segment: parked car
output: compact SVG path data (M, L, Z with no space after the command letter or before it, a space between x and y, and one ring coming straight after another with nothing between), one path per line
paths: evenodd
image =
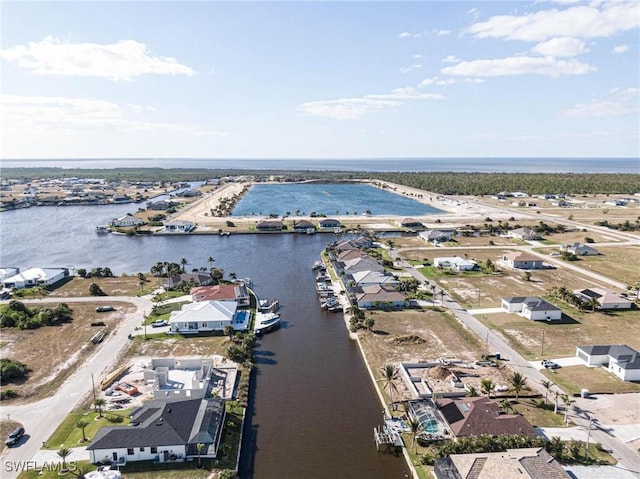
M106 305L102 306L96 307L96 312L110 312L115 310L115 308L113 306L109 305Z
M20 440L24 435L25 431L23 427L16 427L9 435L6 440L5 443L6 446L11 447L17 445Z
M167 326L168 324L169 323L165 320L156 320L151 323L152 328Z
M560 365L550 360L542 360L541 365L548 369L557 369L561 367Z

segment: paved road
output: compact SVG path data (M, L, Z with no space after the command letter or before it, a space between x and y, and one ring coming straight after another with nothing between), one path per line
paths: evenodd
M545 389L541 384L548 379L535 367L521 356L500 338L486 327L466 310L453 300L443 290L442 305L448 309L465 325L485 341L486 347L488 353L500 352L502 358L506 359L511 367L527 377L529 387L536 389L541 393L545 394ZM592 427L591 440L603 444L604 448L611 451L619 462L618 466L631 471L640 471L640 455L621 440L607 432L605 428ZM573 406L572 412L570 412L571 420L583 429L588 427L589 421L586 414ZM402 267L421 283L425 283L425 278L407 262L400 260ZM555 385L552 389L564 395L564 392ZM392 250L391 257L398 259Z
M109 296L108 302L124 302L134 304L135 311L126 315L115 330L97 347L95 353L86 360L60 387L54 395L37 402L16 406L0 406L0 414L3 418L9 415L11 419L24 424L26 436L17 447L6 450L1 459L0 472L2 479L14 479L19 474L10 466L18 461L27 461L37 457L38 451L55 430L61 421L86 397L91 393L92 374L97 388L102 377L113 369L117 362L120 353L127 343L129 334L142 322L144 314L149 312L152 306L151 296L141 297L121 297ZM49 303L56 301L69 303L80 302L96 302L97 298L56 298L48 297L45 301ZM73 447L68 443L66 447Z

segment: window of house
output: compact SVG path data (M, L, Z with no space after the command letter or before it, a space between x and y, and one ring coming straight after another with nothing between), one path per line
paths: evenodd
M202 322L201 324L201 328L202 326L203 328L207 327L207 323L206 322Z
M139 450L140 452L144 452L145 451L145 447L140 447Z
M157 447L151 447L150 450L151 453L157 453Z
M134 448L128 448L127 451L127 455L134 455Z

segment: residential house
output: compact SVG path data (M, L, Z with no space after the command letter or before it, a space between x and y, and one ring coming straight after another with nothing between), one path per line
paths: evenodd
M606 310L611 309L631 309L633 305L633 302L614 291L604 288L589 288L585 289L572 291L582 302L587 302L593 299L596 299L599 305L598 309Z
M423 223L413 218L404 218L398 222L399 225L404 228L415 229L420 229L424 228L424 227Z
M149 211L150 210L161 211L165 211L175 206L176 204L175 202L166 200L160 200L148 206Z
M19 289L37 286L47 286L52 285L60 281L69 276L69 270L66 268L30 268L22 272L8 277L3 280L4 287L9 289L14 288Z
M281 231L284 227L284 223L280 220L262 220L257 223L256 228L257 230L262 232L267 231Z
M640 381L640 352L628 345L601 345L579 346L576 350L576 356L581 359L589 366L605 366L611 372L624 381Z
M387 285L395 288L401 283L393 276L388 274L384 274L378 271L372 271L368 270L366 271L361 271L353 273L352 277L357 286L362 288L373 285Z
M236 284L222 284L210 286L205 286L195 287L191 289L190 293L192 297L193 301L199 302L204 301L236 301L239 306L248 306L250 303L250 298L245 283L238 283Z
M195 224L193 222L180 220L172 220L164 223L164 232L171 233L189 233L195 228Z
M562 319L562 310L556 306L539 297L507 297L502 299L501 308L508 312L515 312L529 320L538 321L550 321Z
M502 255L502 260L506 266L515 269L545 269L544 261L540 258L534 255L525 252L516 251Z
M442 257L434 258L433 263L434 266L457 271L469 271L478 270L479 268L478 264L475 261L462 258L455 256L457 257Z
M542 235L541 235L534 230L530 228L526 227L518 228L509 231L506 236L509 237L518 239L524 241L538 240L542 239Z
M186 189L175 193L176 196L188 198L189 197L194 197L199 196L203 194L196 190L190 189Z
M213 280L210 274L198 272L196 273L182 273L172 276L168 278L164 281L164 288L172 288L176 287L180 283L186 283L191 285L206 286L211 284Z
M575 243L567 244L562 245L560 249L567 252L571 253L577 256L584 256L599 255L599 251L596 249L590 246L576 242Z
M146 224L143 220L134 216L130 214L112 220L110 224L114 227L125 227L140 226Z
M386 306L394 308L402 308L406 306L406 295L387 285L378 285L380 284L362 287L363 293L358 294L356 297L357 304L359 308L368 309L378 309L382 306Z
M157 400L145 401L142 407L135 409L131 415L131 424L127 426L101 427L87 448L91 464L113 462L117 464L138 461L156 461L160 463L182 461L199 456L216 458L219 448L225 416L224 400L216 398L194 398L174 400ZM197 444L204 444L204 450L199 453Z
M436 399L435 403L456 439L462 437L487 435L492 436L511 434L515 435L536 436L536 431L530 423L522 416L518 414L505 414L499 405L484 395L483 397L466 397L458 399L450 398Z
M342 224L338 220L329 218L325 218L318 221L319 227L322 230L333 230L337 228L341 228Z
M509 449L503 452L495 452L464 454L453 454L443 458L435 459L433 471L436 479L506 479L510 478L527 479L570 479L574 476L569 475L557 461L543 448L523 448L519 449Z
M352 259L361 258L371 258L368 254L361 250L357 249L353 250L348 250L340 252L339 253L336 258L336 261L345 262Z
M294 219L292 224L292 228L294 232L300 233L304 233L315 232L315 225L310 221L302 219L303 220L298 220Z
M372 247L372 241L369 237L361 236L355 239L345 240L339 241L330 246L337 251L356 250L360 250Z
M344 266L339 272L346 275L352 275L357 272L362 271L373 271L384 272L384 266L374 259L370 257L365 257L363 258L356 258L347 260L343 262Z
M0 268L0 283L4 282L5 279L16 275L20 272L20 268L8 267L6 268Z
M236 301L202 301L184 305L179 311L172 311L169 321L170 331L185 334L194 334L204 332L223 331L226 326L236 324L236 314L238 305Z
M424 231L419 233L419 237L428 242L437 243L451 241L452 236L453 232L452 231L434 230Z

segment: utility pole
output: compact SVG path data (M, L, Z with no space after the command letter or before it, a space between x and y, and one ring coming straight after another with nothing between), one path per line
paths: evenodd
M93 373L91 374L92 390L94 402L94 406L97 400L95 388L94 382L94 378Z
M486 331L485 346L485 350L484 354L485 358L487 357L488 353L488 343L489 331L487 327Z
M586 451L585 462L587 462L588 464L589 456L589 449L591 430L593 421L593 417L589 417L588 431L586 445Z
M542 330L542 334L541 349L541 356L544 356L544 330Z

